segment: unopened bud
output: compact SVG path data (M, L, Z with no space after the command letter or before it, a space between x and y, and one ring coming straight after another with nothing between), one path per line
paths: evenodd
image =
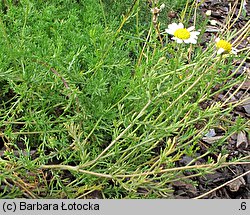
M164 3L160 6L160 10L163 10L165 8L165 4Z
M217 23L217 21L215 20L210 20L210 24L215 26Z
M207 10L205 14L207 15L205 16L211 16L212 11L211 10Z

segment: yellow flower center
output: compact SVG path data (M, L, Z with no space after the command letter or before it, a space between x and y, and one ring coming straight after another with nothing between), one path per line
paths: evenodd
M189 39L190 37L190 32L185 28L179 28L181 29L177 29L174 33L174 36L177 38L185 40L185 39Z
M232 45L228 42L224 40L220 40L216 43L216 47L218 48L222 48L226 51L224 52L231 52L232 48Z

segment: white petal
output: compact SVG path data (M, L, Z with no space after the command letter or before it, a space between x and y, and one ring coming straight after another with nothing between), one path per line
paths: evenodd
M194 30L195 28L196 27L192 26L186 29L189 31L189 32Z
M190 38L182 41L185 41L183 42L187 44L191 43L190 40Z
M179 28L177 24L175 23L170 24L168 25L168 29L165 30L165 32L167 32L169 34L173 35L175 31Z
M215 41L215 42L219 42L220 40L220 38L216 38Z
M178 26L178 28L184 28L184 25L181 23L179 23Z
M175 23L171 23L173 24L169 24L168 27L170 29L177 29L178 27L179 26Z
M197 39L193 38L192 38L190 42L190 43L195 44L197 43Z
M178 38L176 38L176 42L179 43L183 43L183 40Z
M190 43L195 44L197 43L197 39L195 38L190 37L189 39L183 41L186 43Z
M191 35L189 39L193 39L197 40L199 38L197 36Z
M183 40L176 37L173 37L172 40L174 40L178 43L183 43Z
M190 32L192 38L192 36L198 37L196 36L199 35L201 33L197 31L192 31L194 32Z
M188 39L194 40L192 39L196 40L199 38L195 35L190 35L190 38Z
M165 32L172 35L174 34L175 30L174 31L171 29L165 29Z
M222 48L219 48L217 52L218 56L219 55L225 52L226 51Z
M193 39L198 40L198 37L196 36L193 36L189 38Z

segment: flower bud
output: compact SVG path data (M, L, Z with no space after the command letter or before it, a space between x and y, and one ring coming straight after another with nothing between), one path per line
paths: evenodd
M212 11L211 10L207 10L205 14L207 15L205 16L211 16Z
M217 23L217 21L215 20L210 20L210 24L215 26Z

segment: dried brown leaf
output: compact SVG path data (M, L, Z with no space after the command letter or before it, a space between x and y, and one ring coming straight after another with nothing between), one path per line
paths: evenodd
M249 147L248 146L248 142L246 133L242 131L240 131L237 136L237 138L236 147L238 148L242 146L245 148Z
M223 136L216 136L212 137L204 137L201 139L207 143L211 144L214 143L219 140L225 137Z
M243 177L239 178L238 179L233 181L227 185L229 188L231 192L237 192L239 190L240 186L245 185L246 185L246 183Z

